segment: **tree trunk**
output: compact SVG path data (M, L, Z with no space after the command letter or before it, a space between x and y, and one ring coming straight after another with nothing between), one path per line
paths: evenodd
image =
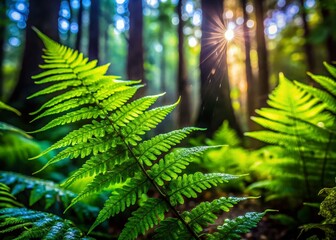
M99 60L99 15L100 9L99 4L99 0L93 0L92 2L91 0L90 16L89 35L89 59L92 60L96 59Z
M78 14L77 20L78 26L78 30L76 38L75 47L76 50L80 51L81 49L82 32L82 23L83 19L82 21L83 13L83 6L82 1L79 1L80 7L79 5Z
M166 54L165 37L165 31L163 26L162 25L161 30L159 33L159 41L162 47L162 50L160 56L160 80L161 84L160 88L160 92L162 92L162 93L167 91L166 82L166 62L165 60ZM163 96L162 97L162 104L165 105L167 104L167 96L165 95Z
M37 101L34 99L27 101L26 98L36 91L36 86L30 77L40 72L38 65L42 63L42 58L41 58L43 46L42 41L38 39L37 34L32 29L33 25L53 40L58 41L58 21L60 4L60 0L47 1L33 0L29 0L29 14L27 22L25 46L22 63L22 67L18 81L18 83L11 97L11 103L23 113L22 119L27 121L29 112L36 110Z
M320 0L321 9L324 25L328 27L328 35L325 42L327 50L328 58L328 62L330 63L336 61L336 37L332 35L334 30L335 31L336 26L336 22L335 18L336 12L335 8L329 7L331 8L328 8L328 4L326 2L323 6L322 4L322 0Z
M128 6L129 12L129 19L130 23L129 34L128 50L127 67L127 74L129 79L136 80L142 80L142 84L146 84L146 81L144 77L144 59L143 36L143 16L142 11L143 7L142 4L142 0L133 0L129 2ZM141 97L145 95L145 86L138 91L137 96Z
M177 78L178 94L181 98L181 101L179 105L178 124L179 127L184 127L190 125L191 121L191 111L190 92L190 88L188 82L187 72L185 63L184 46L184 36L183 32L184 22L182 18L182 0L178 1L177 9L178 17L179 17L178 32L178 74Z
M241 0L241 4L243 12L244 21L243 28L244 35L245 53L245 67L247 86L247 101L248 117L248 121L249 131L254 130L254 122L253 122L250 117L256 112L254 112L256 108L255 103L256 94L255 93L255 87L256 87L254 82L251 63L250 53L251 49L251 45L249 33L249 30L247 26L247 22L249 18L246 9L247 0Z
M4 91L3 87L4 89L3 83L4 85L3 72L3 68L4 68L3 64L4 56L4 42L6 26L6 20L4 19L7 19L6 14L6 6L5 2L7 1L0 1L0 43L0 100L4 101L3 97Z
M226 41L223 36L225 29L223 21L223 0L214 0L212 1L206 0L201 1L203 15L201 28L202 32L200 60L201 90L201 104L197 121L197 126L208 128L207 135L211 136L218 127L222 124L224 120L228 120L231 127L240 135L242 134L234 113L230 96L230 89L228 77L228 71L226 61Z
M305 53L308 67L308 71L314 72L315 70L315 64L313 51L313 47L310 43L309 41L310 31L309 26L307 20L307 15L306 10L304 4L304 0L300 0L301 15L302 23L303 21L304 37L304 42L305 40L304 47Z
M269 82L268 57L265 38L264 29L264 18L263 1L257 0L253 0L254 4L256 19L256 37L257 43L258 65L259 72L258 95L258 99L257 108L266 106L266 101L268 96L269 90Z

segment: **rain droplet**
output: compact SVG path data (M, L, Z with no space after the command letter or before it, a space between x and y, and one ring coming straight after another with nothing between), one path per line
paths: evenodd
M216 100L216 102L218 102L218 98L219 99L217 95Z
M216 69L214 68L211 69L211 74L213 74L214 75L216 71Z
M223 87L222 86L221 82L219 85L219 88Z

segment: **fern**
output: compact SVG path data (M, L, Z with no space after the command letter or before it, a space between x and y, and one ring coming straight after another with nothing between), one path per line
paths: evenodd
M16 109L8 105L1 101L0 102L0 109L2 109L13 112L14 113L19 116L22 114Z
M19 207L23 207L21 206L23 205L16 201L16 199L10 192L10 188L6 185L2 183L0 183L0 209L5 208L10 208Z
M54 182L31 177L26 176L21 174L10 172L0 171L0 184L5 184L12 189L11 193L12 195L22 199L21 202L27 204L31 207L38 207L35 205L39 204L45 210L50 209L53 211L60 211L59 208L64 209L72 202L70 201L78 196L75 193L64 189ZM97 208L87 204L82 203L77 205L73 209L75 214L77 218L83 219L85 217L89 218L96 215L98 211Z
M225 239L230 240L235 239L239 239L241 238L241 234L249 232L249 228L250 229L256 226L257 224L265 214L265 212L263 213L249 212L244 215L245 216L240 216L235 219L232 220L226 219L223 225L218 227L218 232L211 234L207 235L209 240L220 239Z
M26 190L30 190L29 199L29 205L31 206L33 205L42 199L44 199L45 209L49 208L58 201L60 201L66 206L69 204L72 198L76 197L76 194L72 192L67 190L61 189L58 185L51 181L43 180L26 176L16 173L10 172L0 171L0 183L6 184L12 188L12 194L15 196Z
M133 100L134 95L140 86L138 81L123 81L114 76L105 76L108 65L97 67L97 61L89 61L80 53L57 43L53 41L35 29L45 46L44 57L45 62L41 67L45 71L33 77L37 84L49 84L47 87L32 95L31 98L51 94L56 96L49 100L39 109L33 113L36 117L33 121L41 118L52 117L53 119L43 127L34 132L49 131L55 127L76 123L79 127L54 144L36 158L44 155L53 150L60 151L40 170L65 159L82 159L83 163L82 167L77 170L61 185L67 187L85 177L91 176L92 179L78 196L73 199L68 209L87 196L109 190L109 196L89 232L106 220L124 211L132 205L139 205L140 197L148 194L149 190L153 190L158 194L158 198L150 197L133 212L119 239L135 239L140 234L144 234L153 226L169 223L166 213L168 210L174 215L173 220L179 226L178 237L187 236L191 239L200 239L199 227L204 226L212 209L210 205L201 205L208 207L209 213L203 208L191 210L191 214L196 214L203 211L204 220L200 223L194 222L189 222L188 213L180 214L175 207L184 203L186 198L194 198L207 189L240 177L227 174L215 173L205 174L201 173L187 174L183 172L191 162L198 158L207 150L212 147L174 148L192 132L202 130L197 128L189 127L158 135L144 141L144 135L158 125L175 108L179 101L171 105L161 107L151 108L161 95L147 96ZM222 208L226 209L230 201L218 200L216 210ZM175 236L169 230L166 237Z
M0 235L7 234L14 231L21 231L20 235L12 239L20 240L18 239L48 239L52 240L57 239L69 239L73 240L78 239L85 240L94 239L90 237L85 237L83 233L77 228L74 225L71 221L63 219L55 215L48 213L30 210L25 208L6 208L0 210Z
M259 116L252 119L267 130L246 133L246 135L281 148L271 148L274 153L273 158L263 162L258 168L261 172L265 170L269 172L272 178L251 185L251 188L267 188L270 192L269 199L280 198L291 196L295 196L301 199L312 198L317 194L315 191L323 186L330 186L336 173L335 161L336 159L336 152L334 146L336 142L335 135L336 131L335 118L336 110L335 80L329 77L310 74L312 78L323 86L325 90L319 89L297 82L292 82L287 79L281 74L279 85L272 93L269 98L268 103L270 107L257 110ZM328 69L331 73L335 72L335 67L325 64Z
M320 215L325 219L320 223L312 223L306 224L300 227L302 229L301 233L304 231L308 231L312 229L321 229L324 233L325 235L323 239L335 239L336 235L336 230L335 232L336 226L336 187L332 187L334 188L323 188L318 194L325 197L323 201L321 202L320 207L319 215Z

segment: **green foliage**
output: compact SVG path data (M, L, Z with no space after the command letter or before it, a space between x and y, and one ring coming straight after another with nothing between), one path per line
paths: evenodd
M64 189L54 182L31 177L26 176L21 174L10 172L0 171L0 183L5 184L10 187L11 187L12 191L11 192L14 196L22 198L21 202L23 202L31 207L36 205L39 203L42 209L46 210L52 208L50 209L54 211L60 208L62 212L76 196L78 195L68 190ZM77 205L73 208L76 218L83 219L86 217L91 217L95 216L98 211L97 208L87 204L82 203Z
M70 191L61 188L56 184L54 182L40 179L31 177L25 176L21 174L10 172L0 171L0 183L6 184L12 188L12 194L15 196L19 194L24 191L29 191L29 205L31 206L38 202L43 200L44 204L44 208L47 209L57 202L62 202L66 207L70 203L72 198L76 197L76 194Z
M0 122L0 161L6 163L2 163L2 170L16 169L18 171L22 171L22 172L27 170L27 165L23 163L25 163L28 158L35 156L41 152L44 144L35 140L28 134L24 131L8 123ZM17 115L21 115L17 110L7 105L0 101L0 110L2 109L16 113ZM41 158L40 158L38 163L33 167L39 168L45 163L50 156L48 154Z
M162 95L148 96L133 100L133 96L141 85L136 81L127 81L119 80L114 76L105 75L108 65L96 67L97 61L88 62L83 54L56 43L35 29L39 36L45 44L43 72L33 77L37 84L48 84L47 87L32 95L31 98L50 94L54 97L43 104L41 108L34 112L36 116L34 120L46 117L53 117L45 126L35 132L48 131L52 128L75 123L80 127L67 134L64 138L58 141L37 157L42 156L53 150L60 151L40 170L65 159L82 159L83 165L78 169L64 182L63 186L69 186L89 176L93 178L71 203L69 209L82 199L105 190L110 191L109 196L89 232L109 218L117 215L133 205L138 205L137 209L133 212L119 238L124 239L135 239L140 233L144 234L152 227L159 225L157 233L162 235L165 230L165 239L178 237L178 239L199 239L202 234L202 228L215 219L214 213L221 209L226 210L237 202L245 199L223 198L208 204L205 203L181 214L175 208L184 203L187 198L195 198L205 190L240 177L228 174L214 173L205 174L198 172L191 174L182 173L189 164L200 156L211 147L173 148L191 133L202 129L189 127L155 136L147 140L142 139L145 134L156 127L176 106L178 102L167 106L150 108ZM246 224L242 226L242 234L250 227L255 226L256 218L244 218ZM165 228L172 223L179 230L175 232ZM140 203L140 197L148 194L148 199ZM154 191L158 197L151 197L149 190ZM167 218L166 211L172 212L173 217Z
M20 116L21 114L18 110L8 105L1 101L0 102L0 109L2 109L13 112L18 115Z
M249 229L254 228L264 215L265 213L248 212L244 216L240 216L234 219L230 220L231 219L226 219L223 225L218 227L218 232L214 233L215 234L208 235L208 239L212 240L217 239L225 239L229 240L234 239L239 239L241 238L241 234L249 232Z
M319 215L320 215L325 219L320 223L314 223L306 224L300 227L303 231L308 231L312 229L320 229L325 233L325 237L323 239L331 240L336 238L336 230L335 232L336 226L336 187L332 188L325 188L320 191L319 194L320 195L325 197L325 199L321 202L320 207Z
M224 121L220 128L216 131L211 139L205 139L205 143L210 146L212 146L212 148L204 154L204 156L198 164L203 168L204 168L210 172L217 171L224 172L232 174L242 174L251 173L251 167L258 159L256 154L243 148L241 140L233 129L230 128L228 121ZM243 179L240 179L229 184L224 186L225 189L234 189L239 191L243 191L245 186L244 185L244 181L250 181L252 175L249 175Z
M265 128L265 130L246 133L246 135L257 139L269 144L278 147L269 147L268 150L271 154L267 161L261 163L258 167L259 172L269 172L272 177L262 181L252 184L251 188L265 188L269 190L269 199L289 197L300 200L314 198L317 194L316 189L320 189L324 186L332 186L336 172L336 149L333 147L336 141L335 136L335 124L336 104L335 93L336 85L335 80L329 77L310 74L314 80L320 84L324 89L320 89L297 82L292 82L287 79L281 73L279 86L270 94L268 102L269 108L263 108L257 111L259 117L253 117L253 120ZM335 77L335 67L325 64L329 72Z
M63 219L55 215L48 213L31 210L24 208L6 208L0 210L0 235L9 234L14 231L21 231L20 235L12 239L20 240L18 239L48 239L52 240L57 239L64 239L73 240L78 239L85 240L94 239L89 237L85 237L83 233L76 227L74 225L71 221Z
M4 208L21 207L22 205L18 202L17 202L15 198L10 192L10 188L6 185L2 183L0 183L0 209Z

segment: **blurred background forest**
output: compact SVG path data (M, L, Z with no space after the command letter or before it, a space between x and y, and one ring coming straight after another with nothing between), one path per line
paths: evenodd
M30 114L41 106L43 98L26 100L28 96L42 88L30 78L41 72L42 54L43 45L31 27L35 27L51 38L82 53L91 60L97 59L99 65L110 63L108 73L124 79L141 80L144 85L137 93L138 97L166 92L158 101L158 105L175 103L181 96L181 101L177 108L152 134L156 134L187 126L207 127L205 136L192 138L191 144L224 145L230 146L210 151L192 167L197 170L208 172L218 171L235 174L251 174L243 179L212 194L222 196L232 192L262 197L242 206L246 209L263 210L268 207L279 210L279 214L264 220L255 232L245 237L249 239L296 239L299 234L298 227L311 222L320 222L324 219L317 212L322 198L316 195L321 188L335 186L335 129L335 108L325 107L324 99L315 99L297 112L285 113L292 119L296 119L304 131L299 132L286 122L278 128L280 133L288 133L292 138L277 139L263 144L244 136L244 133L267 128L284 114L280 111L264 125L251 121L251 117L256 115L255 110L266 107L269 94L278 86L281 72L289 79L320 88L306 73L309 72L320 75L336 77L336 70L323 62L334 63L336 59L336 0L131 0L0 0L0 100L20 111L22 116L16 116L11 112L1 111L0 121L9 123L26 131L33 131L44 125L47 120L30 123L33 118ZM56 154L54 150L35 161L25 161L30 157L36 156L66 133L73 129L68 126L63 126L47 133L34 134L34 138L15 131L0 135L0 181L13 188L14 195L32 189L32 179L28 184L21 175L15 177L4 171L13 171L28 175L39 169ZM62 161L35 176L60 183L81 164L80 159ZM298 86L284 81L272 98L275 108L295 95ZM331 86L325 91L331 95L329 105L335 104L335 93ZM81 182L70 189L77 193L85 184ZM304 112L321 104L321 109L309 114ZM96 197L94 206L101 205L100 198ZM269 129L277 131L278 126ZM212 196L202 196L205 200ZM334 202L334 216L336 211Z
M141 79L146 86L141 90L140 95L167 92L162 103L172 103L181 95L182 99L178 112L164 125L169 129L173 126L184 126L194 124L208 128L209 136L227 119L232 127L240 134L254 128L249 118L258 107L264 106L268 93L277 85L279 72L284 72L288 78L305 81L306 71L318 73L324 72L322 62L336 60L335 0L269 0L265 1L229 0L198 1L184 0L150 0L144 1L108 0L92 1L88 0L48 1L1 0L0 58L1 100L23 111L23 119L29 120L27 113L34 109L34 102L24 100L37 89L30 77L39 72L38 65L41 61L41 44L30 27L35 26L53 39L82 52L91 59L98 59L100 64L111 63L109 73L125 79Z

